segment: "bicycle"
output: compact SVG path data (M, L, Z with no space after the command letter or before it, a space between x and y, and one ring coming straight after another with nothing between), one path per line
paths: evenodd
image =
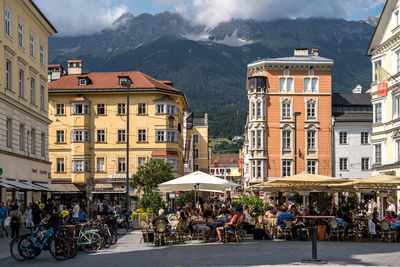
M83 228L88 227L89 227L89 224L80 224L82 225L78 225L79 231L77 235L74 238L78 247L82 247L86 252L93 253L100 249L102 246L102 239L100 235L98 234L97 230L85 229Z
M116 221L115 228L116 232L118 235L122 235L126 234L129 230L130 226L129 217L127 214L123 213L119 214L115 214L114 217L114 218Z
M35 233L31 226L31 234L24 235L17 239L13 239L10 245L10 254L15 260L20 261L31 260L39 256L42 251L48 245L51 255L57 260L62 261L68 259L70 255L70 248L66 240L60 237L55 236L55 232L52 226L49 230L40 230L40 227Z

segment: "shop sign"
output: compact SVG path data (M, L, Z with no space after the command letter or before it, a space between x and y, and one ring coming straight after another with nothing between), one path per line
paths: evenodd
M380 96L387 96L388 87L388 83L379 83L377 86L377 95Z

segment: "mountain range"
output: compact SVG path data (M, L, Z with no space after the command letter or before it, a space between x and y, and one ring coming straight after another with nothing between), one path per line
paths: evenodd
M183 91L188 99L189 109L197 115L209 113L210 133L212 137L231 137L242 134L248 103L245 87L246 79L246 64L260 58L282 57L292 55L295 47L319 48L320 56L335 60L332 86L333 92L350 92L358 84L369 89L371 68L370 60L365 53L378 19L371 16L364 21L349 21L341 19L316 18L300 19L281 19L270 21L242 20L236 19L219 24L211 28L200 25L195 25L176 13L164 12L156 15L144 14L137 16L127 13L116 20L111 27L95 34L76 36L57 36L49 38L49 63L58 63L65 64L68 59L83 59L84 72L103 71L117 71L138 70L160 80L172 80L175 87Z

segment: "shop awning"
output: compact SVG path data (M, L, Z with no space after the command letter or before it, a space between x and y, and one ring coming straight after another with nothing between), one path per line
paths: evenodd
M38 191L38 189L31 184L21 182L14 180L0 179L0 182L3 183L10 185L19 189L34 191Z
M47 191L52 192L70 192L61 188L51 184L43 183L36 182L35 185L47 189Z
M32 187L33 189L31 190L40 191L49 191L47 188L41 187L35 184L30 183L26 182L21 182L23 181L19 182L22 183Z
M16 188L8 184L0 182L0 187L2 187L10 189Z

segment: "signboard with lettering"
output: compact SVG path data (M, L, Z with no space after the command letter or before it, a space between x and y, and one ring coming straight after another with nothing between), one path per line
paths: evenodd
M380 96L387 96L388 87L388 83L379 83L377 86L377 95Z
M193 127L193 113L187 117L186 122L186 126L188 130L192 129Z

